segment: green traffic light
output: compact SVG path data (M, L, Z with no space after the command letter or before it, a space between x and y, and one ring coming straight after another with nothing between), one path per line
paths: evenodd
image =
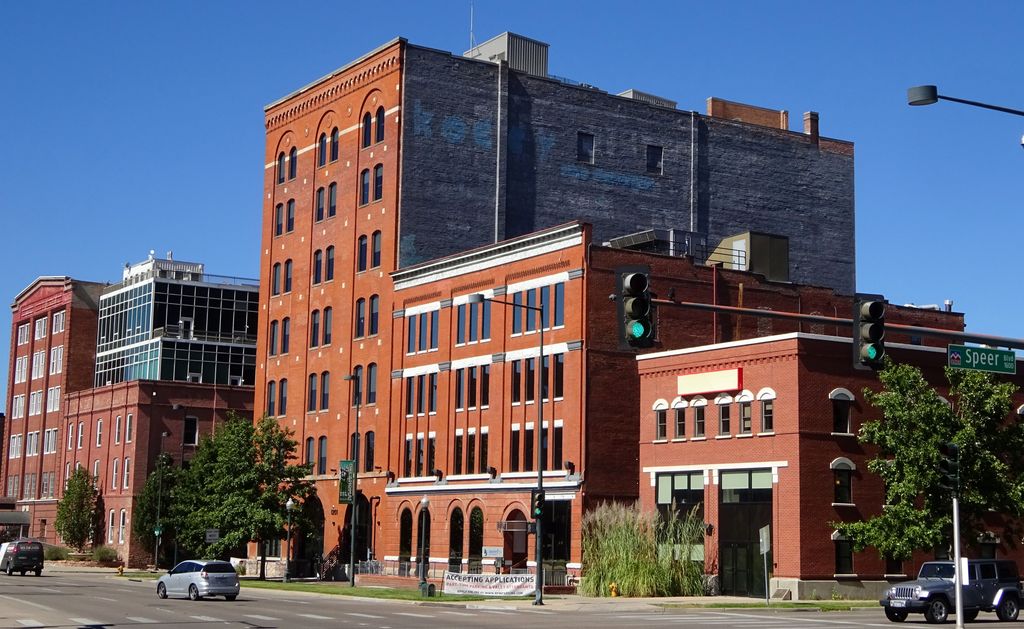
M877 359L879 354L878 347L873 344L866 346L865 353L867 358L871 360Z

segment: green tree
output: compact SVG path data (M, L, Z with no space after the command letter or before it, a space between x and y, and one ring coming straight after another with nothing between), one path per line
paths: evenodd
M162 529L162 539L166 540L174 536L173 518L171 516L171 500L180 470L173 466L173 459L166 453L161 453L157 458L154 470L148 477L139 496L136 500L132 516L132 529L134 538L149 549L154 547L156 537L153 531L158 521Z
M58 504L55 524L56 530L64 542L81 552L94 537L96 529L96 516L97 492L93 485L93 480L88 472L82 468L77 468L69 478L63 496Z
M1016 387L985 372L947 369L950 402L942 399L915 366L890 363L878 376L884 388L880 392L864 391L867 401L882 412L882 418L864 423L859 433L860 442L877 446L877 456L868 462L867 468L882 477L886 490L886 507L876 516L862 522L834 523L838 531L849 538L858 552L871 545L883 556L899 560L909 559L915 550L932 548L951 541L951 491L939 487L939 445L954 441L960 448L960 486L958 491L962 531L982 531L984 516L994 511L1010 518L1015 527L1019 522L1024 494L1024 424L1008 420ZM962 540L976 539L976 535L962 535Z
M244 418L232 416L211 435L205 436L199 443L187 469L181 472L171 509L179 544L201 556L210 557L222 556L248 542L280 538L285 524L285 502L291 497L299 502L316 492L311 482L303 480L310 470L309 465L296 465L292 462L298 443L272 418L262 418L256 425ZM218 529L221 537L217 542L206 544L205 536L206 529ZM301 510L296 510L292 518L294 523L302 524Z

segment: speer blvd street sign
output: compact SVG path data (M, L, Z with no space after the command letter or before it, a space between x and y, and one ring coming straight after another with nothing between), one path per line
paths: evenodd
M1016 355L1014 351L959 345L949 345L947 351L948 366L954 368L985 371L1006 374L1016 374Z

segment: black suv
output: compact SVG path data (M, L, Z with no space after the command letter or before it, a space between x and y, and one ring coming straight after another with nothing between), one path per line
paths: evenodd
M903 622L910 613L923 613L928 623L944 623L954 607L954 563L950 561L935 561L922 564L916 580L896 584L887 590L879 602L884 608L886 616L892 622ZM961 588L965 621L973 621L981 611L995 611L1000 621L1013 621L1017 619L1023 595L1016 564L1010 560L968 560L968 585Z

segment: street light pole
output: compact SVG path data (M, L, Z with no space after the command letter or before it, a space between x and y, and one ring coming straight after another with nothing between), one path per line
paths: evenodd
M359 375L345 375L342 380L354 382L355 416L353 446L353 469L354 477L352 481L354 485L351 513L350 528L350 564L349 568L350 582L350 587L355 587L355 562L356 540L356 528L358 508L358 487L360 438L359 425L361 396L362 398L361 383Z
M428 552L425 546L426 542L425 525L428 521L429 515L429 499L424 495L420 501L421 507L419 522L419 550L421 558L420 567L420 586L421 592L424 592L427 585Z
M543 492L543 475L542 436L544 432L543 419L544 386L547 382L544 366L544 308L489 298L480 293L469 295L467 303L472 304L482 303L486 301L522 309L538 312L539 343L539 352L537 368L537 425L535 429L535 447L537 474L537 492ZM534 519L536 576L537 580L533 605L543 605L543 595L544 577L543 560L542 515L536 515Z
M1024 116L1024 111L980 102L952 97L938 94L936 85L923 85L909 88L907 92L908 104L914 106L918 106L934 104L939 100L944 100L1020 116Z
M159 451L156 458L158 486L157 491L157 499L156 522L154 529L154 535L155 539L154 546L154 570L158 570L158 551L162 534L162 528L160 524L162 491L163 469L161 461L163 439L170 435L168 431L161 432L161 439Z
M284 584L289 582L290 565L291 543L290 545L291 533L291 513L295 505L293 500L290 496L285 505L287 514L287 528L286 545L285 570L283 580Z

